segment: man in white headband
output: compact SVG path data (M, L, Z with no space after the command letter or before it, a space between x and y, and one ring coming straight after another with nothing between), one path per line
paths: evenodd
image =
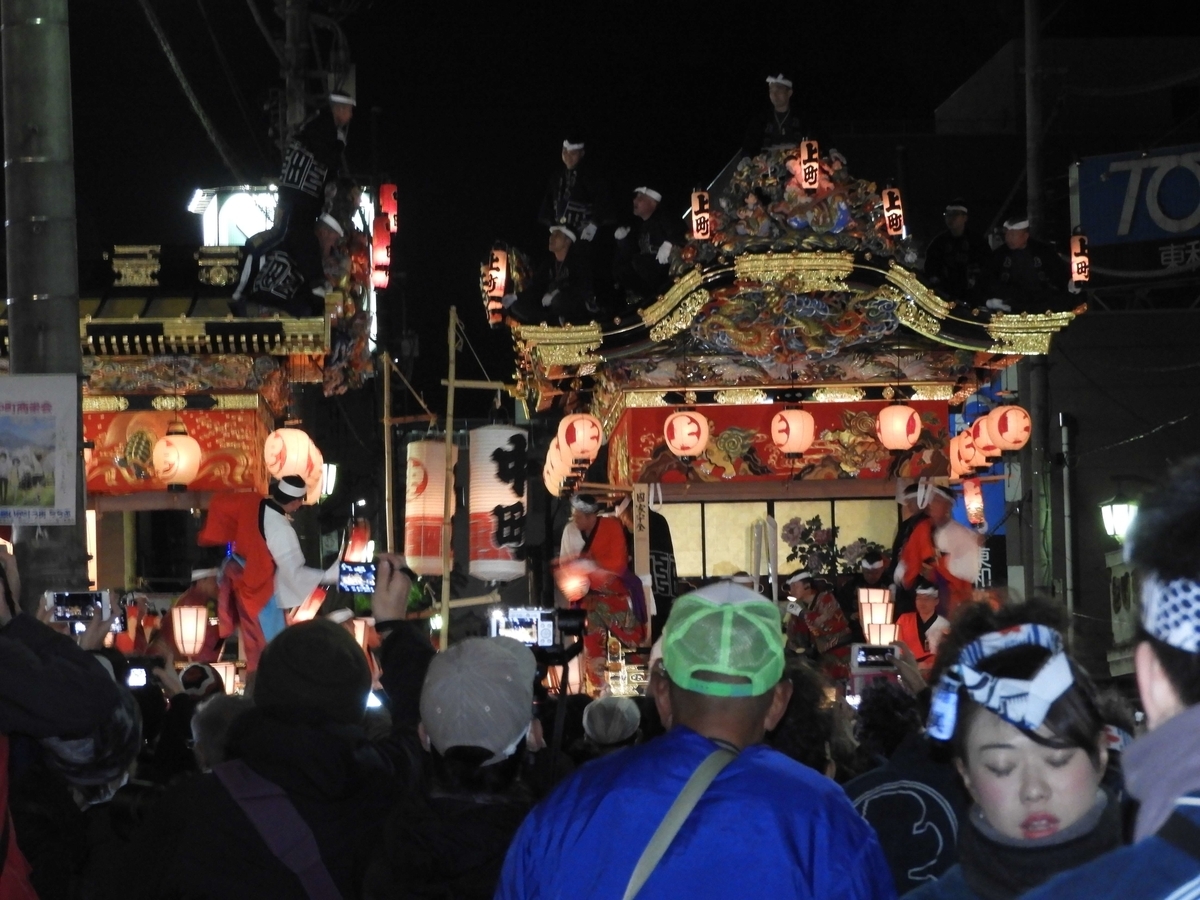
M191 572L191 583L188 589L175 600L172 607L208 607L210 614L206 622L203 642L199 653L190 658L196 662L210 663L219 659L220 647L219 627L216 621L219 592L218 580L219 570L216 566L194 568ZM172 615L168 612L164 616L157 636L146 653L150 655L178 655L178 650L174 642L174 627Z
M942 294L960 302L971 302L973 294L990 259L990 249L981 235L967 228L968 210L965 200L955 199L946 206L944 214L946 229L931 240L925 256L924 272L927 283Z
M1039 313L1066 308L1073 303L1068 293L1069 271L1066 263L1052 246L1030 236L1030 220L1023 214L1017 214L1004 222L1004 244L992 252L989 267L989 278L987 307L995 312Z
M662 194L650 186L641 186L635 189L632 202L633 224L620 226L615 230L616 245L613 264L613 278L626 291L626 302L629 307L635 308L653 301L670 283L669 263L671 250L679 241L675 220L660 209Z
M549 226L548 246L551 256L542 271L539 284L542 291L540 309L521 297L511 308L515 317L524 322L546 321L551 324L584 324L598 313L588 246L577 246L578 234L569 226L561 223Z
M1200 897L1200 739L1200 458L1194 457L1174 471L1164 486L1142 500L1125 542L1126 556L1141 576L1141 624L1134 655L1138 688L1149 731L1126 748L1121 757L1126 790L1139 803L1132 844L1050 881L1026 897L1042 900L1101 900L1130 897L1146 900Z
M601 179L595 176L583 162L586 150L585 142L576 135L562 141L561 155L563 167L550 179L539 210L538 221L545 226L564 225L570 228L580 241L591 241L596 233L597 227L612 222L612 207L607 186Z
M768 96L772 109L770 113L758 119L749 127L743 145L743 153L748 156L754 156L766 150L795 147L807 134L792 106L793 82L781 73L767 77Z
M981 563L982 535L953 520L952 516L956 495L947 487L926 482L918 486L918 502L924 498L926 516L917 522L899 554L894 575L895 585L911 593L920 577L937 586L940 596L938 610L944 615L950 614L961 603L971 599ZM898 609L896 613L909 612L912 608Z

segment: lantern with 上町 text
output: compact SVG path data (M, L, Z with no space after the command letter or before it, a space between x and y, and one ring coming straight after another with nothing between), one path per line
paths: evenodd
M663 432L667 448L680 459L692 459L702 454L707 446L709 438L709 426L707 418L704 414L693 410L687 410L670 414L665 421Z
M815 434L815 420L811 414L801 409L787 409L773 415L770 432L772 441L776 447L790 457L800 456L811 447Z
M881 193L882 214L887 234L892 237L903 237L905 229L904 213L900 191L893 187L886 187Z
M315 446L309 436L302 430L291 428L281 428L270 433L264 441L264 455L267 471L273 478L281 479L290 475L298 475L308 484L315 478L320 479L320 466L316 464Z
M1002 451L1020 450L1028 441L1031 434L1032 420L1028 413L1020 406L1000 406L993 409L987 416L989 432L994 443Z
M453 471L447 476L445 465L445 446L443 441L411 441L407 449L406 493L404 531L404 553L409 566L418 575L442 574L442 541L444 518L444 501L447 490L453 491ZM452 463L457 461L457 448L453 447Z
M820 183L820 151L818 142L814 140L805 140L800 143L798 159L799 165L796 175L802 188L807 191L816 191Z
M208 622L208 610L206 606L189 606L175 605L171 611L174 642L180 654L186 657L192 657L199 653L203 646Z
M876 434L881 445L890 450L909 450L916 444L922 429L921 417L916 410L903 404L896 404L885 407L878 413L876 421Z
M1087 235L1077 234L1071 237L1070 244L1070 266L1071 280L1077 284L1087 282L1090 276L1090 265Z
M198 475L202 453L199 443L189 435L182 422L174 422L167 428L167 434L155 443L152 450L152 462L156 477L166 483L168 491L183 491Z
M708 240L712 237L713 229L713 216L709 192L704 190L697 190L692 193L691 202L692 237L696 240Z
M502 298L506 292L507 282L508 255L506 250L501 248L493 248L490 253L489 259L481 268L481 283L488 298Z
M558 446L567 461L575 466L587 466L596 459L604 439L603 430L600 420L590 414L580 413L566 416L561 420L557 434Z
M527 500L527 434L525 430L506 425L489 425L470 431L469 536L469 575L485 581L509 581L525 574L524 547Z
M398 231L398 208L397 185L393 183L382 183L379 189L379 211L387 217L389 230L392 234Z
M1000 456L1002 451L995 443L991 435L988 417L984 415L975 420L971 427L971 432L976 451L988 458Z

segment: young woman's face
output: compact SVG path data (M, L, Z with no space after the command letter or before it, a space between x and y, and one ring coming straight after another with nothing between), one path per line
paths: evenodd
M1093 805L1107 760L1107 752L1101 747L1098 767L1094 765L1086 752L1078 747L1057 749L1041 745L989 710L977 710L970 724L965 744L966 760L955 760L969 791L990 825L1005 836L1016 839L1033 839L1046 837L1072 825L1085 815ZM1051 737L1044 725L1037 734Z

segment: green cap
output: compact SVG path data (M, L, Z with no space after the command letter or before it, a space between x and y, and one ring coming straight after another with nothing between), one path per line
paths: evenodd
M758 697L772 689L782 676L784 668L784 644L780 614L776 606L755 592L731 582L720 582L683 595L675 600L663 634L663 667L673 683L686 690L715 697ZM697 677L703 674L726 677L723 681Z

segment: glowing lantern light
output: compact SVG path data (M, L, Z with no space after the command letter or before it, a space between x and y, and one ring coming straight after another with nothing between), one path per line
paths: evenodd
M879 442L888 450L907 450L912 448L919 438L922 428L920 414L912 408L901 404L894 404L881 409L876 420L876 431Z
M990 426L987 416L981 416L971 425L971 433L977 452L981 452L986 457L995 457L1001 455L1001 450L995 443L991 435Z
M869 621L875 621L874 607L892 603L890 588L880 588L862 587L857 590L857 600L859 608L859 622L864 624ZM891 614L882 610L879 615L879 621L890 621Z
M962 481L963 497L968 519L973 524L981 524L984 520L984 501L980 482L976 477Z
M453 491L453 472L445 473L445 447L443 441L414 441L408 445L407 456L404 553L410 568L418 575L436 575L442 573L442 533L444 521L444 499L446 489ZM453 451L453 461L457 463L457 447Z
M490 325L495 326L502 324L504 312L502 300L507 291L508 277L508 251L499 247L495 247L491 250L488 262L481 265L481 286L485 299L485 308Z
M963 462L961 450L961 440L962 434L950 439L948 447L948 451L951 477L960 479L970 474L974 469Z
M560 450L558 439L554 438L549 446L543 471L543 481L548 492L553 496L560 496L564 485L572 474L571 466L566 462Z
M183 491L197 476L201 460L202 453L198 442L188 434L182 422L177 421L168 426L167 435L156 442L152 450L152 462L156 477L166 483L168 491Z
M491 425L471 430L469 454L470 466L469 503L469 574L484 581L509 581L525 574L526 569L523 552L527 503L527 485L526 466L527 436L525 430L506 425Z
M702 190L692 192L691 203L692 235L694 240L709 240L713 232L713 215L708 191Z
M869 643L877 645L889 645L899 639L898 630L898 625L893 623L885 624L871 624L866 630L866 635Z
M819 187L820 179L820 153L818 141L813 140L805 140L800 143L798 160L800 165L798 174L800 185L805 191L815 191Z
M883 645L889 644L897 639L897 626L892 622L894 615L894 604L890 598L890 592L886 589L859 589L859 602L860 622L869 643ZM869 599L863 597L864 591L870 591Z
M603 441L603 430L600 420L590 414L583 413L568 415L562 419L557 434L558 446L567 461L575 465L588 465L596 459Z
M375 269L372 273L372 286L378 290L383 290L387 289L390 283L390 269Z
M1031 434L1032 420L1028 413L1020 406L1000 406L992 410L987 417L989 433L996 446L1001 450L1018 450L1028 442Z
M313 471L315 445L304 431L292 428L281 428L270 433L264 441L264 456L268 473L277 480L292 475L300 476L307 484L315 478L320 478L320 466Z
M892 237L902 237L905 231L904 214L900 191L892 186L883 190L881 197L883 213L883 220L885 224L887 234Z
M206 606L185 606L177 605L171 609L174 642L181 655L191 657L199 653L203 646L206 630L208 626L208 610Z
M1126 497L1119 489L1117 495L1110 499L1103 502L1100 506L1105 530L1108 535L1122 542L1138 511L1138 504Z
M771 438L775 446L790 457L800 456L812 445L815 434L815 421L811 413L798 409L786 409L774 415L771 424Z
M386 215L389 230L392 234L398 231L398 210L397 185L393 183L382 183L379 190L379 206L380 212Z
M957 451L962 465L968 469L986 464L986 457L975 445L970 429L964 429L957 437Z
M237 668L235 662L228 661L222 662L218 661L209 664L216 670L221 677L224 687L225 693L231 695L235 694L237 689Z
M1076 234L1071 237L1070 246L1070 264L1071 280L1077 284L1087 282L1090 276L1090 266L1088 240L1085 234Z
M568 600L575 602L582 600L587 594L591 587L590 575L596 568L595 563L587 559L580 558L570 561L559 566L555 572L555 580L559 589Z
M375 217L373 224L372 251L373 264L376 268L389 267L391 260L391 237L386 216L380 215Z
M693 411L683 411L670 414L664 424L664 439L669 450L678 457L685 459L695 458L704 452L709 440L709 427L706 415Z
M307 491L303 505L314 505L320 502L325 465L323 455L314 443L310 442L310 458L309 465L305 467L310 474L306 479Z

